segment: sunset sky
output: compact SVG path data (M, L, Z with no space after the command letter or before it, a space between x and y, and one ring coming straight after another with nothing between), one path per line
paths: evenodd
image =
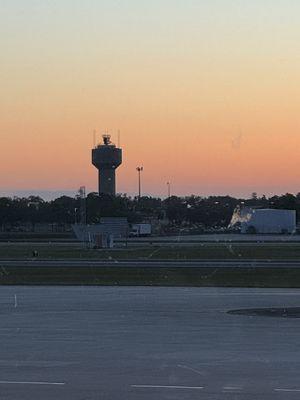
M172 181L172 194L183 195L196 194L200 195L221 194L248 196L253 192L268 194L300 191L300 0L294 0L84 0L0 0L0 77L1 81L0 100L0 193L14 193L18 191L73 191L85 184L89 191L97 191L97 170L91 165L90 154L95 128L99 139L105 131L111 132L115 142L120 128L124 161L117 174L118 192L133 194L137 191L136 165L144 165L143 190L147 194L165 196L167 192L166 181Z

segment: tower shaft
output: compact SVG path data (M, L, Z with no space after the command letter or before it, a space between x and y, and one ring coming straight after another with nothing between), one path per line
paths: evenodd
M99 194L102 194L101 193L110 195L115 196L116 194L116 176L115 169L108 168L104 168L99 170L98 175L98 182Z

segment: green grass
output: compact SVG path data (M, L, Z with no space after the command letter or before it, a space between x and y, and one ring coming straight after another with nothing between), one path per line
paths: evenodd
M0 262L0 284L31 285L131 285L180 286L265 287L289 287L300 288L300 269L288 267L284 268L194 268L185 267L181 268L139 267L64 267L2 267ZM128 260L132 259L139 260L154 260L161 259L170 260L217 259L221 260L232 259L259 259L263 260L290 259L300 259L300 244L256 244L251 246L243 244L207 244L184 247L179 245L137 247L108 250L88 250L80 245L36 244L0 244L0 259L32 259L32 250L37 250L39 254L38 259L62 259Z
M113 259L120 260L139 259L143 260L147 259L151 260L162 259L166 260L170 259L177 260L210 259L218 259L222 260L233 259L300 259L300 244L258 244L250 245L236 244L226 245L222 244L210 245L181 246L175 245L159 246L134 247L121 249L103 250L92 250L84 248L81 244L76 245L41 244L0 244L0 259L28 259L32 258L32 251L37 249L40 259L93 259L106 260Z
M89 267L85 268L47 267L0 267L0 285L121 285L174 286L199 287L259 287L270 288L274 287L289 288L300 288L300 270L291 268L272 269L268 268L218 268L214 269L202 268L165 268L153 267L149 268L137 267L131 267L97 268Z

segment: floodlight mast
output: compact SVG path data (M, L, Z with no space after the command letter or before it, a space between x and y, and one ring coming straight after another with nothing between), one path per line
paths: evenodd
M169 200L171 196L171 183L169 180L167 183L168 195Z
M141 173L143 170L143 166L138 166L136 169L138 173L138 196L140 200L141 197Z

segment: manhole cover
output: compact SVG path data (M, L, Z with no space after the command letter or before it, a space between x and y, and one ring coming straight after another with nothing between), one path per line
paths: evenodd
M273 317L292 318L300 318L300 307L288 307L286 308L259 308L247 309L243 309L231 310L227 312L230 314L236 315L255 316Z

